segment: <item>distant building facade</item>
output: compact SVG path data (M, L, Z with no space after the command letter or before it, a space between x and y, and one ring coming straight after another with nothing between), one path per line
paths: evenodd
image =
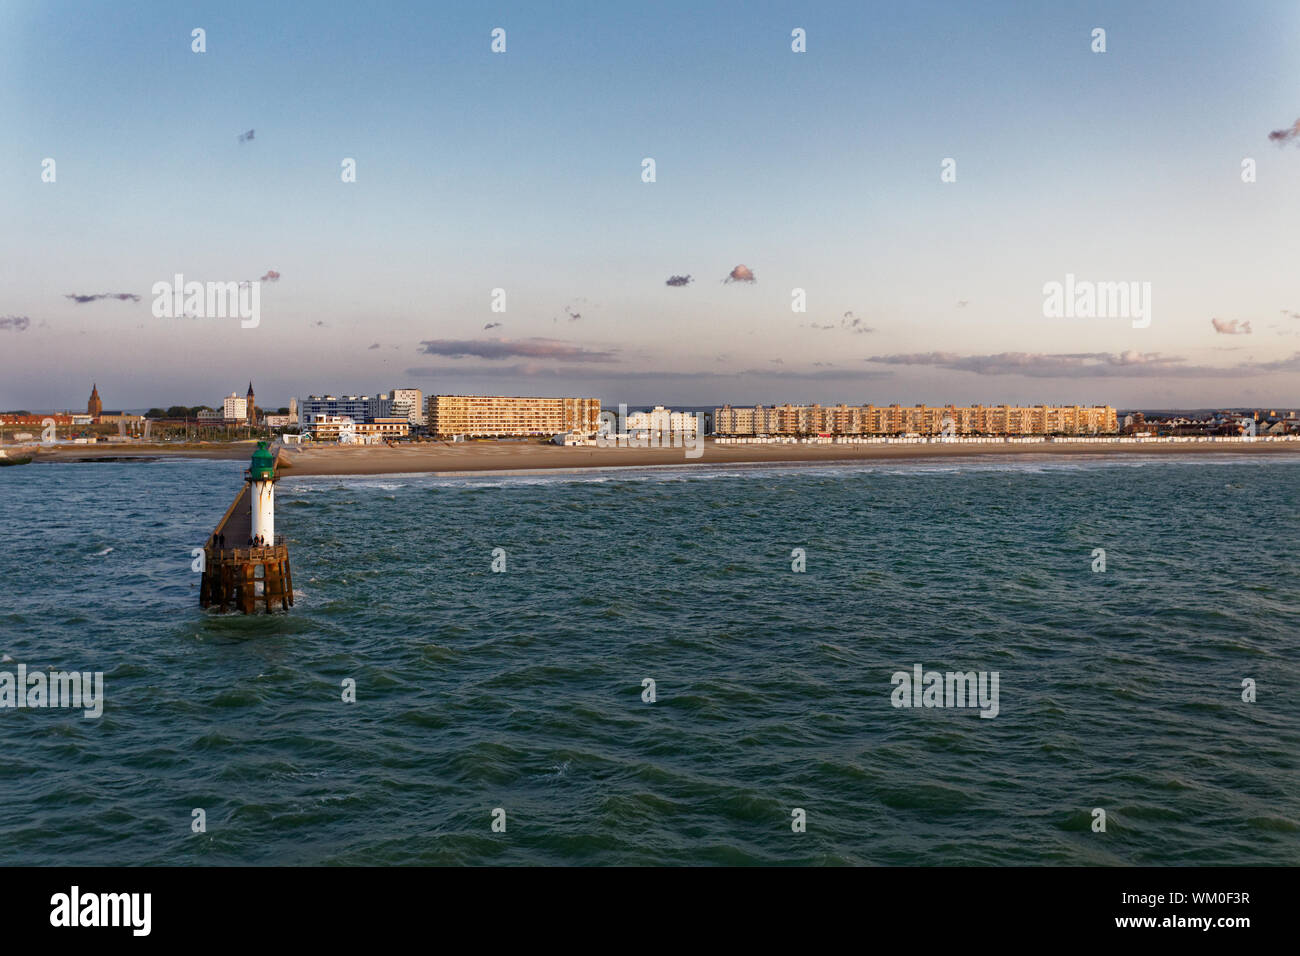
M420 426L426 424L426 415L423 394L420 389L407 387L394 389L391 394L391 416L405 418L411 426Z
M351 443L356 439L356 424L350 417L334 415L319 415L313 421L310 436L314 441Z
M139 425L145 421L145 416L128 413L120 410L110 410L101 412L96 418L96 424L110 424Z
M233 392L223 400L223 420L228 423L245 422L248 418L247 399L239 397Z
M373 421L355 424L355 433L358 438L365 438L382 440L403 438L410 435L410 422L406 417L393 417L377 419Z
M426 416L428 431L432 436L444 438L460 435L476 437L512 437L551 436L566 432L593 434L598 428L601 408L599 399L590 398L560 398L501 396L433 395L428 398Z
M366 395L312 395L297 404L299 422L304 432L314 434L320 420L347 417L354 423L372 422L376 419L392 417L392 397L386 393L374 396Z
M87 414L96 419L102 414L103 408L103 404L97 389L97 383L92 384L92 391L87 404Z
M695 413L683 412L674 412L663 406L656 406L651 410L628 413L624 426L627 433L633 435L644 433L669 433L690 434L697 431L698 421Z
M788 405L741 407L724 406L714 411L714 433L725 436L827 435L887 435L908 434L931 435L1075 435L1115 433L1118 429L1116 410L1110 406L913 406Z
M67 426L78 424L77 418L89 417L63 413L35 415L0 414L0 424L12 426L32 426L43 429L47 420L52 420L55 426Z

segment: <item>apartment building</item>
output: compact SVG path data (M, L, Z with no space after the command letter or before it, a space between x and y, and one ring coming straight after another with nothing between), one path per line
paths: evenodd
M299 418L303 432L315 434L317 427L324 419L349 418L355 423L371 422L380 418L392 417L393 398L388 394L382 393L375 396L365 395L311 395L299 404Z
M592 435L598 428L601 408L599 399L590 398L553 398L506 396L433 395L428 397L426 418L429 435L442 438L460 435L475 437L502 437L551 436L569 431Z
M403 438L410 435L410 421L405 417L392 417L376 419L370 422L356 423L354 427L354 433L359 438L367 438L381 440Z
M350 417L334 415L318 415L313 419L311 431L312 440L324 442L337 442L348 444L355 442L356 438L356 424Z
M426 417L423 394L420 389L407 387L394 389L391 394L391 416L405 418L411 426L420 426L426 424Z
M233 392L223 400L223 420L227 422L243 422L247 420L248 416L247 400Z
M790 405L717 408L714 415L714 432L719 435L884 435L907 434L935 435L947 432L957 435L1068 435L1113 433L1118 431L1116 411L1112 406L962 406L852 406Z
M695 414L687 412L675 412L663 406L656 406L650 410L629 413L626 418L625 429L629 434L648 433L668 433L691 434L697 431L697 419Z

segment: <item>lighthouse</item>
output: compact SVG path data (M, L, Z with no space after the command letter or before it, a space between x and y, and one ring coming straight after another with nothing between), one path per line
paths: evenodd
M251 533L254 541L260 541L267 546L275 545L274 522L274 501L275 463L266 441L260 441L257 448L253 453L247 479L250 485L251 495Z
M205 608L214 606L221 611L231 609L253 614L260 603L269 614L274 603L286 612L294 602L288 545L275 539L274 510L275 457L262 440L252 456L243 487L219 522L204 548L203 576L200 587L200 605Z

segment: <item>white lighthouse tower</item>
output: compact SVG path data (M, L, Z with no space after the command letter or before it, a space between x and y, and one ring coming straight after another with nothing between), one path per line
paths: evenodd
M257 450L253 453L247 479L251 486L251 499L252 534L254 541L260 541L267 546L275 545L274 512L274 458L268 449L266 441L259 441Z

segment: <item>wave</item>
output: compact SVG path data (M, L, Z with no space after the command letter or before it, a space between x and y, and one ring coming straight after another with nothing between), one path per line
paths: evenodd
M1017 455L1014 459L976 457L939 463L932 461L894 462L880 461L727 463L715 465L708 462L633 466L601 466L579 469L546 469L449 473L407 473L378 476L287 476L282 480L298 493L350 490L392 491L405 488L498 488L626 482L684 482L734 480L799 475L824 478L858 474L898 476L974 474L989 473L1026 474L1082 473L1113 469L1141 469L1157 466L1176 468L1203 466L1300 464L1300 456L1285 453L1252 455L1248 458L1230 453L1206 453L1186 458L1160 454L1115 456L1103 454L1062 459L1055 454Z

